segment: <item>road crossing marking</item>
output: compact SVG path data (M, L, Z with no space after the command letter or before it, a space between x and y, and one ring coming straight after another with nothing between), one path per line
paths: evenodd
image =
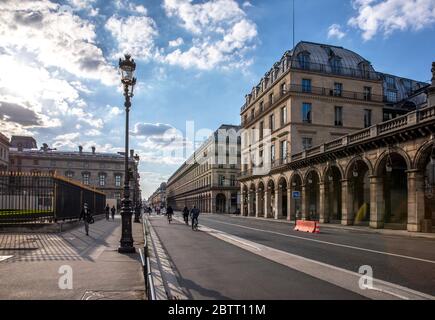
M369 252L384 255L397 257L407 259L424 262L428 263L435 264L435 261L426 259L397 254L379 251L365 248L348 245L331 242L303 237L292 235L282 233L268 230L264 230L256 228L249 227L241 225L224 222L213 220L210 221L214 222L234 226L246 229L268 233L284 236L286 237L299 239L314 242L331 245L341 247L357 250Z

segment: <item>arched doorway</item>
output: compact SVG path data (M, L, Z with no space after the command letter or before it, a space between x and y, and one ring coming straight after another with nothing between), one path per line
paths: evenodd
M306 212L303 214L306 214L306 218L309 220L315 221L319 220L319 200L320 192L319 187L320 179L319 174L314 170L310 170L307 175L305 180L306 190Z
M418 211L414 213L417 224L420 223L419 218L423 218L422 232L432 232L432 227L435 226L435 141L423 149L417 156L416 167L418 176L416 180L416 196L415 198L416 206L415 210ZM419 211L422 206L424 209L424 216ZM423 206L417 203L419 202L424 202ZM420 194L420 190L423 190L423 194Z
M382 191L383 193L383 222L385 228L402 229L406 229L408 217L408 174L407 176L408 167L407 162L401 154L393 151L388 151L380 161L377 170L377 175L381 178L383 185Z
M342 179L342 175L340 170L337 166L333 165L326 170L324 181L325 183L325 223L331 223L340 224L342 219L342 185L341 181Z
M360 158L354 161L348 172L348 177L350 201L350 206L348 214L349 215L348 219L353 221L353 225L368 225L370 220L370 173L370 169L366 162Z
M287 197L287 188L288 190L287 184L287 180L283 177L282 176L279 180L278 185L278 211L279 209L278 215L278 219L287 219L288 215L288 212L287 207L288 207L287 203L288 198Z
M216 197L216 207L217 213L225 213L226 211L226 196L223 194L218 194Z
M291 189L290 214L290 220L302 219L302 180L301 176L297 173L295 173L291 179L290 184Z

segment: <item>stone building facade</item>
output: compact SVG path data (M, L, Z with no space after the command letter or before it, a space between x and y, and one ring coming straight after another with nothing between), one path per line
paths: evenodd
M6 136L1 133L0 134L0 171L7 171L9 166L9 152L10 144L9 140Z
M107 202L110 206L114 205L119 208L122 197L124 182L124 153L98 153L94 147L90 152L85 152L81 146L78 151L59 151L50 149L46 144L40 149L10 148L10 170L18 172L33 172L38 173L51 172L96 188L105 193ZM130 150L129 163L131 172L130 183L132 201L141 201L140 186L140 176L138 170L139 156L134 155L134 150Z
M182 210L186 205L189 209L196 205L201 212L216 213L235 213L239 208L240 199L238 178L240 173L240 146L241 142L240 135L240 127L231 125L222 125L216 132L197 149L194 153L170 178L167 183L167 203L177 210Z
M286 161L267 161L267 170L252 166L242 173L240 180L244 215L280 219L314 219L326 223L340 223L346 225L369 225L373 228L392 228L431 232L435 219L435 63L432 68L433 76L432 85L414 82L412 90L397 89L396 95L390 93L388 98L383 90L382 120L387 114L390 119L325 142L320 139L318 145L301 150L297 147L289 153ZM383 89L393 83L404 83L401 78L397 78L388 85L382 84ZM387 76L380 74L380 78L383 82ZM292 123L288 124L290 132Z
M166 184L164 181L155 192L149 197L148 202L149 206L153 208L157 208L158 207L162 208L166 207L167 203L166 198Z

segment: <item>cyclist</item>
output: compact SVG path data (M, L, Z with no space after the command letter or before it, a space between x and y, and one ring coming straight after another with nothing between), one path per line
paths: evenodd
M198 221L199 213L200 215L199 209L195 208L197 207L195 205L191 211L192 226L192 230L197 230L198 226Z
M172 216L174 212L173 213L173 208L170 206L168 206L166 212L167 210L167 216L169 224L172 220Z
M183 212L183 217L186 224L187 225L188 225L189 215L189 209L186 207L184 207Z

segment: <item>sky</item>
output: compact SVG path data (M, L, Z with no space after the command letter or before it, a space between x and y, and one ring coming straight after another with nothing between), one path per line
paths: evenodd
M99 152L123 152L125 116L117 64L124 53L130 53L137 63L137 82L130 118L130 146L141 158L140 169L143 197L147 197L183 163L195 147L222 124L239 124L244 97L281 56L292 47L292 2L287 0L90 0L0 0L0 131L6 135L33 135L40 146L44 143L59 150L77 150L80 144L88 151L94 145ZM356 52L371 62L376 70L422 81L429 81L431 64L435 59L435 0L295 0L295 43L302 40L342 46ZM192 139L185 128L194 131Z

